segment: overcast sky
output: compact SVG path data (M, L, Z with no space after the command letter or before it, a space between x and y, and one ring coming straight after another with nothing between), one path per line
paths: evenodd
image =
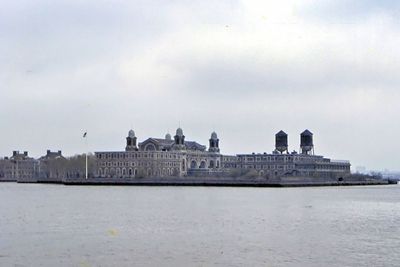
M173 136L180 123L187 140L195 140L206 145L213 129L218 133L222 152L226 154L272 151L274 147L274 134L282 129L289 134L290 150L299 150L299 133L308 128L315 134L315 152L335 159L349 159L354 166L363 165L370 169L400 169L400 17L400 2L395 0L378 1L366 0L209 1L205 0L157 1L79 0L0 0L0 123L1 127L0 156L9 156L13 150L28 150L35 158L45 153L46 149L62 150L66 156L86 151L82 135L87 129L90 151L123 150L128 129L133 128L140 142L148 137L163 137L168 130Z

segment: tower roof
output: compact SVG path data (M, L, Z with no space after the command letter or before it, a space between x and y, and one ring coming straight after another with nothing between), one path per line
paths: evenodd
M283 131L282 130L280 131L275 135L278 136L287 136L287 134Z
M128 137L133 138L135 137L135 132L131 129L128 134Z
M301 133L301 135L306 136L311 136L314 134L312 133L307 129L305 131Z
M183 130L179 127L176 131L176 135L179 136L183 136Z
M214 131L211 133L211 139L218 139L217 133Z

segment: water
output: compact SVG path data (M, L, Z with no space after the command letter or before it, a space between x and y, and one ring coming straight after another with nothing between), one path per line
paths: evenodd
M0 266L400 266L400 186L290 188L154 187L93 187L31 184L0 183Z

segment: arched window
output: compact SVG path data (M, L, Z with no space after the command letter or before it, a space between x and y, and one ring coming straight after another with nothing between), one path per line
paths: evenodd
M151 143L149 144L147 144L144 149L146 151L155 151L156 149L155 145Z
M203 169L206 168L206 162L205 161L201 161L199 168Z
M193 169L197 168L197 162L194 160L192 160L190 166L191 169Z
M211 169L215 167L215 162L212 160L210 160L209 164L209 168L211 168Z
M132 169L130 167L129 172L129 176L132 176L133 172L132 174Z

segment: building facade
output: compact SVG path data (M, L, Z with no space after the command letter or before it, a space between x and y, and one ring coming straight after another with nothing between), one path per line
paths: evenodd
M346 161L335 161L322 156L298 154L297 153L285 154L275 153L269 154L241 154L236 156L236 169L251 171L259 176L270 177L295 176L315 177L334 178L342 177L350 174L350 162ZM226 166L228 169L229 165Z
M137 138L133 130L129 131L126 141L125 151L103 152L95 152L97 163L96 176L106 178L131 178L181 176L230 176L236 174L242 175L250 173L254 176L265 177L300 176L334 178L339 178L350 174L350 161L336 161L314 154L313 134L307 130L300 135L300 154L296 152L288 153L287 134L281 131L276 135L276 148L271 154L265 153L261 154L251 153L253 154L223 155L220 152L218 135L213 131L209 140L209 148L194 141L186 141L182 129L178 127L173 139L169 133L163 138L148 138L141 143L137 143Z
M13 151L12 157L6 157L0 160L0 179L14 180L15 181L19 180L30 179L37 176L39 168L39 161L32 158L28 156L28 152L21 153L18 151Z
M38 177L43 178L61 178L65 176L66 172L66 158L62 155L62 151L60 150L56 152L52 152L51 150L47 150L46 155L43 156L38 159L39 163L39 166Z
M296 177L315 177L331 179L340 179L350 174L350 161L337 161L318 155L314 154L313 134L307 130L300 134L300 154L295 151L289 153L288 146L288 135L282 131L276 134L275 149L272 153L259 153L228 155L221 154L219 145L220 141L216 132L212 132L208 142L208 147L195 141L187 141L182 129L178 128L174 137L167 133L164 138L148 138L139 143L134 131L130 130L126 139L125 151L111 151L95 152L95 157L89 156L89 177L120 179L130 178L204 176L219 176L232 177L239 176L250 177L275 178L291 176ZM48 150L46 154L37 160L28 156L28 152L21 153L15 150L12 156L0 160L0 180L27 181L32 178L47 179L79 178L85 175L85 160L83 156L72 157L67 159L63 157L61 151L53 152Z
M126 139L126 146L125 151L103 152L95 152L97 163L97 177L118 178L149 177L185 176L189 174L206 174L219 171L221 164L221 156L219 152L219 140L215 132L211 133L210 143L210 147L207 151L207 147L194 141L186 141L182 129L178 128L173 139L170 134L166 134L165 138L149 138L138 144L134 131L130 130Z

